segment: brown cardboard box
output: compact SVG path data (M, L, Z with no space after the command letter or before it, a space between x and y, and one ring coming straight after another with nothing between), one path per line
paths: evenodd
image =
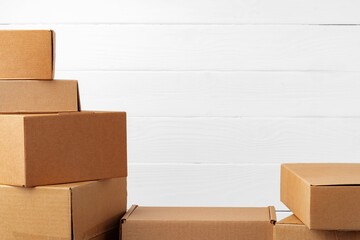
M0 30L0 79L37 79L46 80L53 79L54 75L54 53L55 33L51 30Z
M39 113L60 112L79 111L80 107L77 81L73 80L35 81L37 80L0 80L0 113Z
M274 232L274 240L360 240L360 232L354 231L333 231L315 230L311 230L306 227L295 215L293 215L280 221L275 225Z
M108 240L115 240L108 233L115 228L119 229L119 222L126 210L127 202L126 178L116 178L106 180L83 182L68 184L44 186L32 188L25 188L2 185L0 185L0 240L91 240L95 239ZM113 231L113 237L117 233Z
M121 221L122 240L187 240L191 239L202 240L260 240L272 240L273 234L273 225L276 221L275 210L273 207L263 208L201 208L167 207L143 207L133 206L124 216Z
M0 115L0 184L30 187L34 186L83 181L127 176L126 117L126 112L68 112L70 113L44 114L10 114Z
M307 226L311 229L326 230L360 230L360 164L283 164L281 170L281 201Z

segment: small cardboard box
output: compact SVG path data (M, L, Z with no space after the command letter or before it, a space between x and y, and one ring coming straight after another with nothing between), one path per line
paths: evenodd
M283 164L281 170L281 200L305 225L311 229L324 230L360 230L360 164L316 164Z
M121 221L122 240L187 240L191 239L202 240L261 240L272 240L273 234L273 226L276 221L275 211L274 207L260 208L213 208L169 207L139 207L135 205L125 214Z
M54 78L54 68L55 36L54 31L50 30L0 30L0 79L30 79L49 80Z
M274 230L274 240L360 240L360 232L354 231L340 231L330 230L326 231L322 230L311 230L306 227L295 215L292 215L276 223Z
M85 240L102 239L111 240L118 239L119 222L126 210L127 202L127 195L126 178L115 178L105 180L73 183L69 184L44 186L32 188L24 188L4 185L0 185L0 239L5 240ZM118 238L111 238L110 232Z
M67 113L39 114L6 114L0 115L0 184L28 187L61 183L93 180L127 176L126 117L126 112L71 112Z
M60 80L48 81L26 80L0 80L0 113L42 113L59 112L80 111L80 106L78 84L77 80Z

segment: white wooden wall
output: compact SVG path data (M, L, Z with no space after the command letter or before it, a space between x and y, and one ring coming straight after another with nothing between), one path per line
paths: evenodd
M79 79L83 110L124 110L128 111L129 177L129 204L135 203L143 205L223 206L254 206L275 205L278 210L287 210L279 201L279 163L292 162L360 162L360 0L271 0L152 0L107 0L61 0L14 0L0 2L0 29L53 28L57 33L57 53L56 78Z

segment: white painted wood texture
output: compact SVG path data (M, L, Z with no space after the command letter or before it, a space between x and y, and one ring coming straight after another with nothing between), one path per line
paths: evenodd
M238 165L229 165L219 164L209 165L177 164L171 165L155 164L130 164L129 169L129 181L128 186L129 198L129 202L141 205L152 206L221 206L225 207L236 206L241 206L256 207L273 205L279 210L287 208L279 201L280 191L280 165L248 165L244 164Z
M42 0L12 0L0 2L0 23L118 23L182 23L231 24L235 23L242 24L347 24L360 23L360 18L358 11L360 4L358 0L319 0L315 1L307 0L269 0L219 0L215 1L197 0L168 1L164 0L133 0L129 1L121 0L108 0L104 1L92 0L58 0L54 1Z
M340 116L353 117L360 117L360 72L240 72L220 72L214 71L206 72L198 71L194 72L132 71L57 71L56 76L61 79L69 79L73 78L79 80L82 105L84 109L103 110L126 110L131 117L219 117L336 117Z
M220 71L247 71L251 70L284 71L358 71L360 63L360 26L352 26L266 25L121 25L117 24L107 25L53 25L36 25L37 28L52 28L57 30L57 70L123 70L140 71L144 70L163 71L199 71L203 70ZM19 28L34 28L34 25L3 25L0 29Z
M192 164L206 163L217 164L239 164L243 163L260 164L294 162L359 162L360 150L360 118L221 118L169 118L135 117L129 118L128 131L128 154L130 163L174 163L179 164L183 163Z

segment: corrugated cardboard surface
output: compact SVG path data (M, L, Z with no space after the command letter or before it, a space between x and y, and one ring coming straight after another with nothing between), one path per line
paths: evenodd
M274 234L274 240L360 240L360 232L350 231L331 231L313 230L309 230L294 214L282 220L275 225Z
M262 208L199 208L167 207L141 207L133 206L122 219L122 239L125 240L186 240L190 239L205 240L241 240L245 239L250 240L271 240L273 233L273 222L276 222L274 207Z
M115 228L118 228L121 216L125 213L127 201L126 178L115 178L106 180L94 181L60 185L54 185L31 188L25 188L0 185L0 240L87 240L94 239L113 240L117 232L111 231Z
M23 118L16 115L8 115L7 117L3 117L2 118L0 114L0 178L5 182L16 184L20 184L25 182L25 166L24 131L24 125Z
M37 79L44 80L53 79L54 73L54 69L55 35L53 31L49 30L0 30L0 79Z
M106 233L110 234L112 229L119 229L120 218L125 214L127 204L126 199L127 194L126 189L126 178L116 178L107 180L94 182L90 184L79 187L72 187L72 198L73 228L73 234L76 239L91 239L98 236L101 233Z
M281 185L280 189L281 195L281 201L298 216L301 220L309 226L310 224L310 185L308 184L296 175L289 171L284 167L287 165L282 165L281 172Z
M69 113L47 114L32 114L0 115L0 183L4 184L30 187L34 186L110 178L127 176L126 117L126 112L73 112Z
M302 179L309 184L313 186L340 185L356 185L360 184L360 164L352 163L303 163L301 164L284 164L288 169L297 174L298 177Z
M325 230L360 230L360 164L283 164L281 171L281 201L307 226L312 229Z
M74 80L57 80L49 81L27 80L0 80L0 113L38 113L61 112L66 112L77 111L80 109L78 91L78 83Z

